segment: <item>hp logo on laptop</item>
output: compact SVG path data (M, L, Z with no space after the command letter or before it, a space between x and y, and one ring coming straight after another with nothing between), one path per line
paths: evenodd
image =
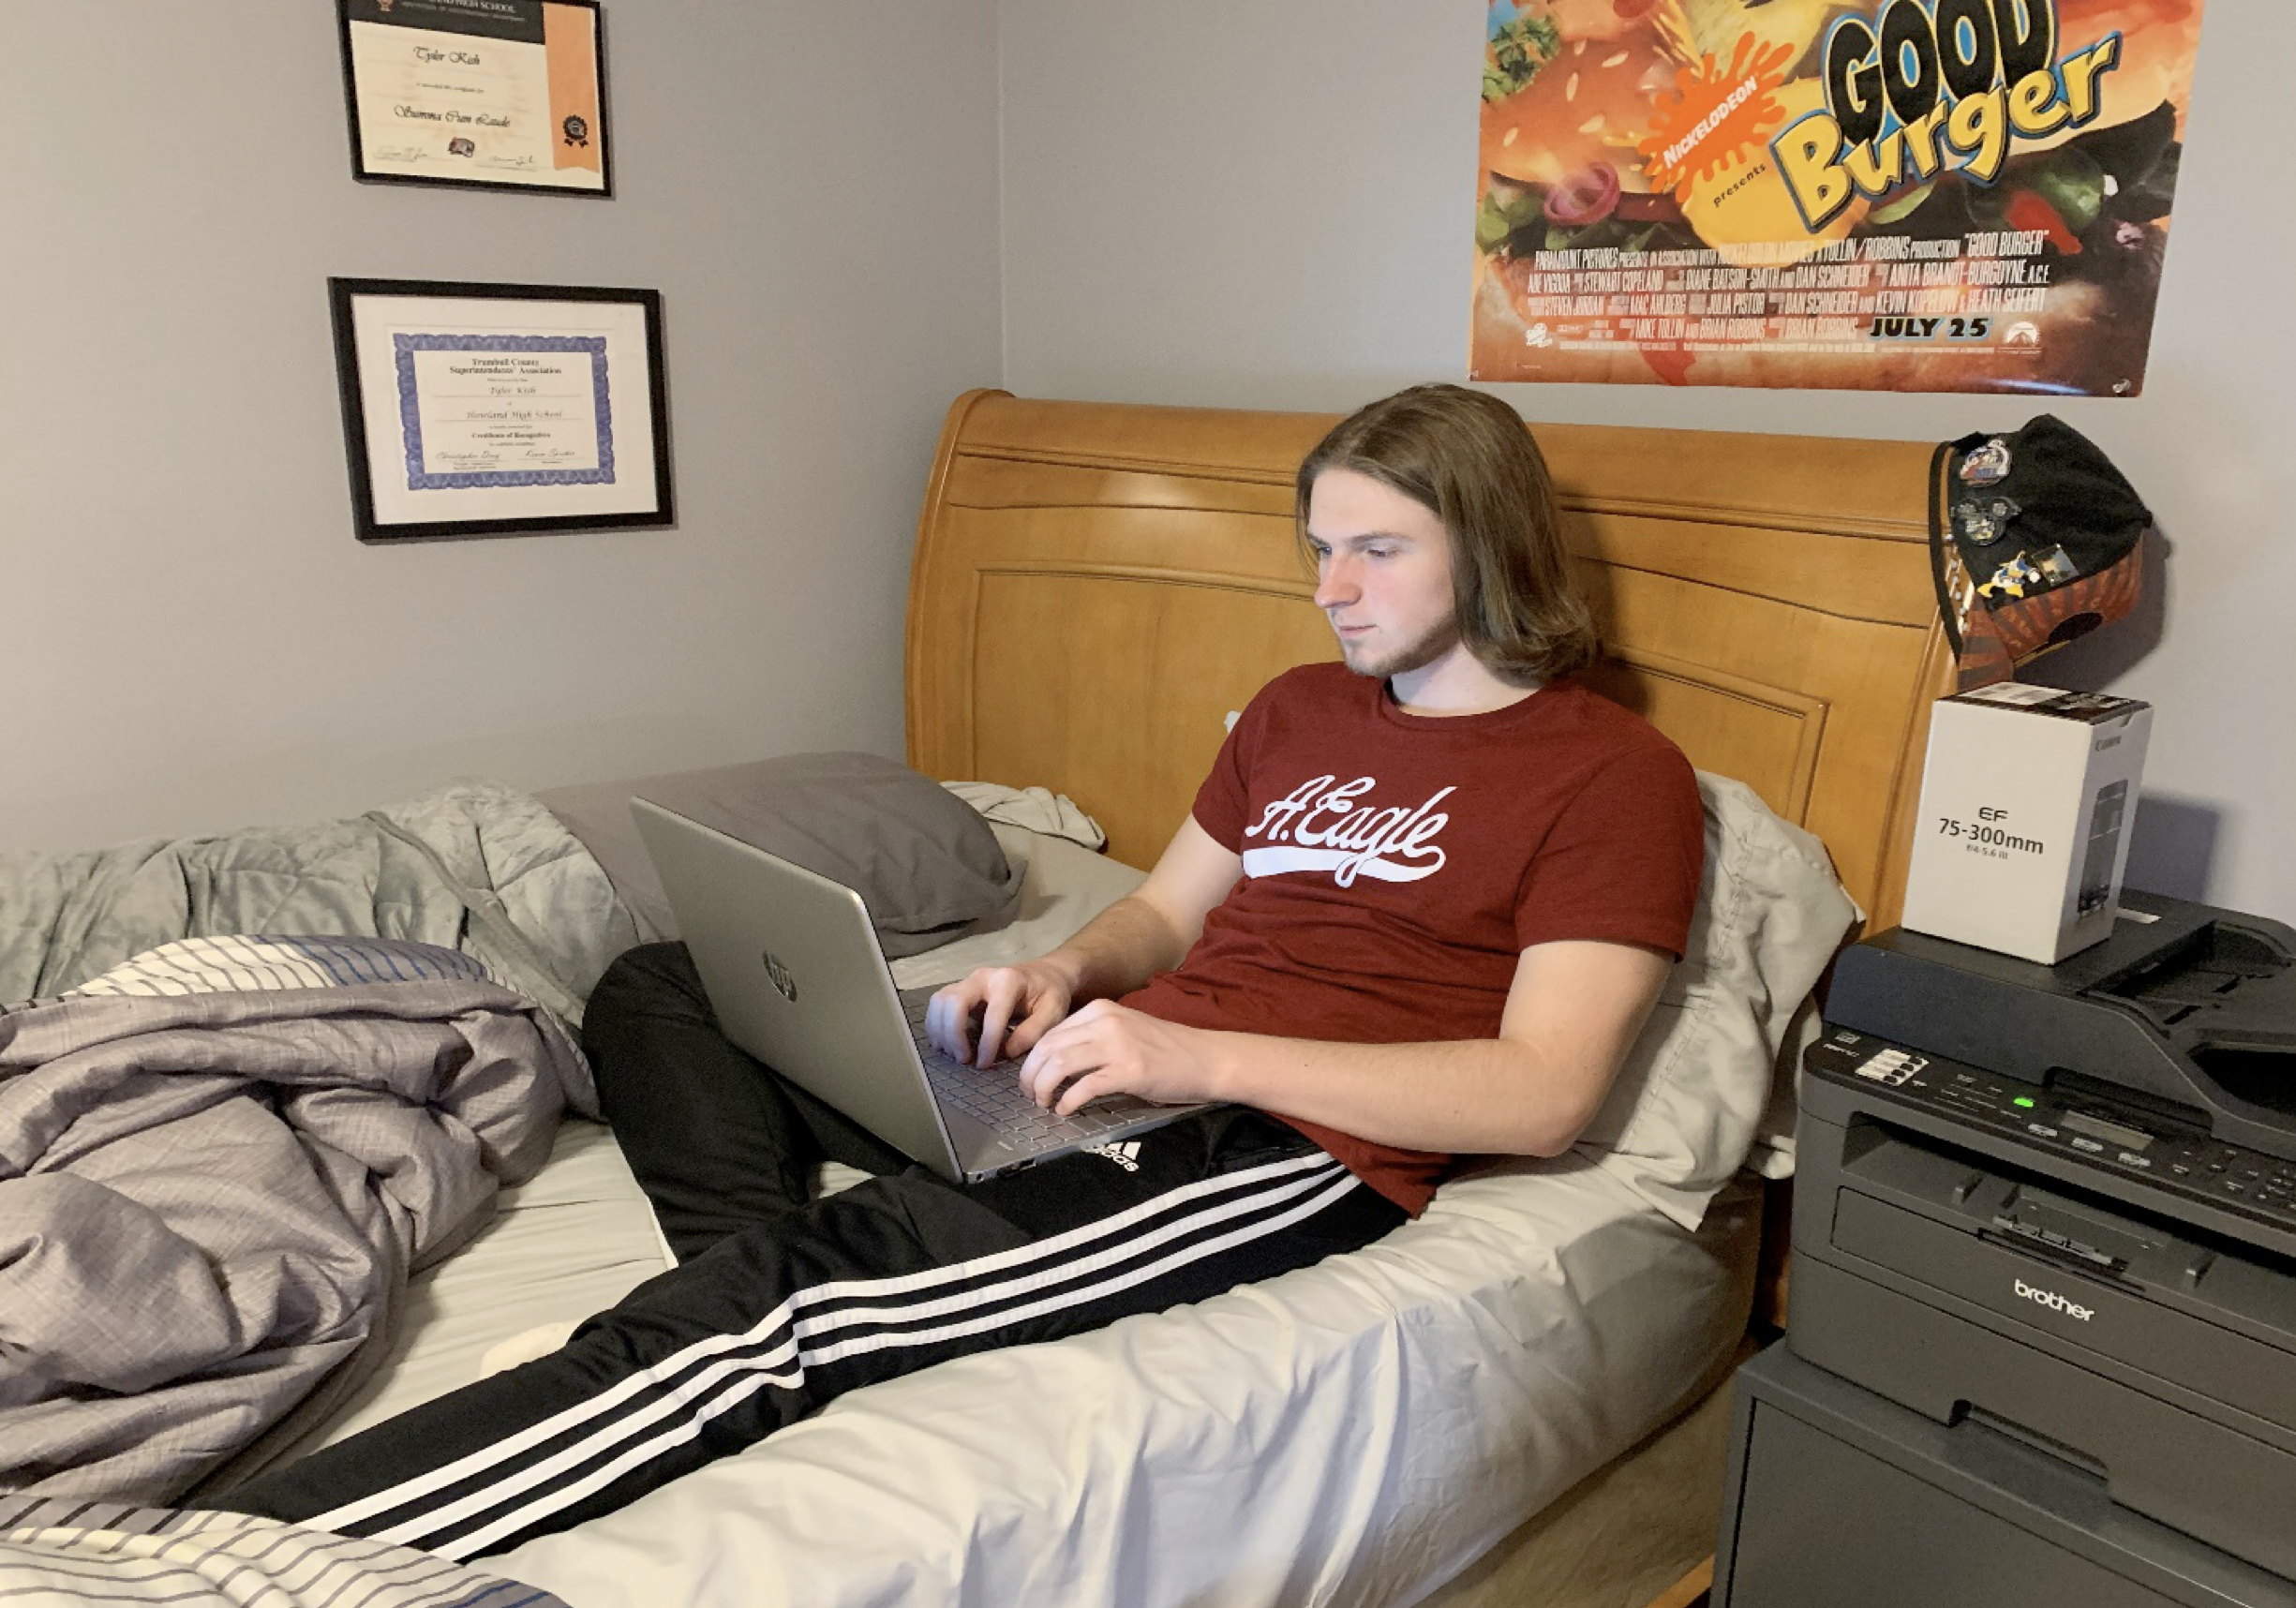
M769 980L785 1000L794 1003L798 996L794 976L789 968L769 951L763 951L761 958Z

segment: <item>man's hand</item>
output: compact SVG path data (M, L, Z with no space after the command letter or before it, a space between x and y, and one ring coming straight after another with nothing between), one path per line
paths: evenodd
M1027 1054L1050 1030L1068 1014L1075 986L1066 970L1046 958L1016 965L982 967L936 991L928 1005L927 1035L944 1053L984 1068L1002 1059ZM973 1029L975 1010L981 1012L977 1036Z
M1155 870L1136 892L1111 905L1062 945L1044 957L1016 965L983 967L935 993L926 1015L929 1036L943 1052L983 1068L1003 1058L1027 1055L1079 1001L1118 997L1146 983L1150 977L1177 964L1201 931L1207 916L1242 876L1240 856L1217 844L1192 818L1184 821ZM977 1009L980 1015L977 1039L972 1017Z
M1218 1100L1211 1051L1216 1035L1170 1022L1103 1000L1090 1003L1042 1035L1019 1070L1021 1088L1037 1104L1066 1118L1094 1097L1123 1093L1165 1105Z

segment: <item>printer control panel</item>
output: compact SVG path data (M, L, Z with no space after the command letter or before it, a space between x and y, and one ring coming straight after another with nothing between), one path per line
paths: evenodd
M1829 1026L1804 1061L1809 1073L1889 1094L1896 1100L2047 1150L2062 1153L2124 1177L2139 1179L2171 1193L2289 1228L2296 1228L2296 1164L2089 1101L2065 1102L2037 1085L1899 1046L1871 1035Z

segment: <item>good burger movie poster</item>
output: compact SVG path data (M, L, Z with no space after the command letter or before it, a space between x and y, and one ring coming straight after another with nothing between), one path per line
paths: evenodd
M2186 113L2202 0L1490 0L1483 88L1472 371L1478 380L1618 382L2133 396L2141 390Z

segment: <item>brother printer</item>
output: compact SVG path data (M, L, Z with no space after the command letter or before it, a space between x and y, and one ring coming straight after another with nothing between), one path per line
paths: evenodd
M1966 1492L1967 1525L1929 1501L1948 1480L1875 1486L1904 1496L1887 1523L1927 1527L1910 1540L1871 1529L1880 1570L1990 1585L1979 1601L2296 1602L2296 930L2277 922L2130 891L2110 938L2050 968L1900 930L1843 951L1801 1079L1789 1326L1771 1377L1875 1404L1915 1441L1963 1422L1998 1449L1990 1485ZM1842 1485L1863 1463L1846 1453L1827 1484L1773 1432L1770 1467L1797 1467L1795 1498L1769 1497L1771 1514L1861 1500ZM1989 1516L2020 1510L2016 1467L2056 1481L2077 1521L2016 1532ZM1771 1587L1733 1595L1718 1578L1718 1603L1827 1600L1773 1571ZM2002 1548L2000 1569L1922 1555L1979 1542ZM1723 1564L1759 1526L1726 1508ZM1821 1549L1851 1544L1825 1520L1793 1519ZM1752 1463L1734 1464L1730 1502L1752 1500ZM1937 1433L1935 1467L1977 1466ZM1930 1601L1903 1583L1862 1600ZM1740 1441L1752 1434L1745 1397L1766 1387L1741 1382ZM2030 1536L2046 1535L2051 1570L2035 1563Z

